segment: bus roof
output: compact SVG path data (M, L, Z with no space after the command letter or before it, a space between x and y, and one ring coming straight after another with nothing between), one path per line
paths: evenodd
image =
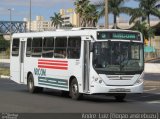
M120 31L133 32L140 33L137 31L126 30L112 29L91 29L77 30L73 29L75 30L65 30L49 31L38 32L22 33L17 33L13 34L13 36L11 37L16 38L21 38L36 37L44 37L48 36L46 37L51 37L56 36L54 37L67 36L91 36L92 34L93 38L95 36L97 31Z

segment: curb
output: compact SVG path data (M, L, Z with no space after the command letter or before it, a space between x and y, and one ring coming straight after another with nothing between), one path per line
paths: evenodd
M0 75L0 78L5 79L10 79L10 76L8 76Z
M145 63L149 63L151 62L149 61L160 60L159 56L158 58L153 58L145 61Z

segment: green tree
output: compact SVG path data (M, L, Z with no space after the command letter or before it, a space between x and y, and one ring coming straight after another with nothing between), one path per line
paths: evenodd
M125 7L123 6L126 1L129 1L127 0L109 0L108 3L108 9L109 13L113 14L114 20L113 18L114 28L118 27L117 26L117 17L121 14L119 13L123 13L130 14L133 9L128 7ZM100 15L101 17L105 16L105 1L103 0L104 1L99 1L96 3L95 4L98 10L99 8L100 11Z
M95 5L91 4L89 4L85 9L84 7L84 11L83 15L85 22L85 26L90 27L96 27L96 25L98 21L99 17L99 13L96 9Z
M158 1L159 2L160 0L136 0L134 1L139 1L139 8L132 9L134 10L131 12L131 16L130 23L133 23L136 19L141 18L142 21L147 20L147 22L149 25L150 28L150 17L151 15L156 16L160 18L160 14L159 10L155 7Z
M4 39L3 36L0 36L0 52L5 50L10 47L10 42Z
M145 39L149 40L154 37L155 33L154 35L155 31L155 29L148 26L147 27L147 22L136 21L135 24L135 26L131 29L136 30L142 33L144 38Z
M99 17L99 13L96 8L95 5L89 3L91 2L88 0L76 0L75 5L76 9L75 7L76 12L79 16L80 26L87 27L95 27L98 21Z
M54 16L50 17L50 18L52 22L52 24L55 28L56 26L56 29L62 26L63 20L63 19L60 13L54 13Z
M83 26L84 26L84 17L83 16L84 12L84 8L86 8L90 1L88 0L77 0L74 2L75 8L75 10L78 15L80 24L78 25Z

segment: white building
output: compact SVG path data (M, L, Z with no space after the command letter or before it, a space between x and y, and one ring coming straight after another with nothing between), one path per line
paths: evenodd
M31 22L31 31L45 31L52 30L53 29L52 22L50 21L46 21L43 16L36 16L36 20L32 21ZM27 26L26 27L28 32L30 28L30 22L27 18L23 18L25 19L23 20L27 22Z

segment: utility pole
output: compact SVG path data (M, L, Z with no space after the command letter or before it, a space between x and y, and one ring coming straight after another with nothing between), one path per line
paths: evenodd
M31 32L31 26L32 14L32 5L31 0L30 1L30 14L29 27L29 32Z
M10 9L12 8L7 9L9 10L10 18L10 41L12 37L12 10L14 10L14 8Z
M109 17L108 12L108 0L105 0L105 28L108 29L109 27L109 20L108 15Z

